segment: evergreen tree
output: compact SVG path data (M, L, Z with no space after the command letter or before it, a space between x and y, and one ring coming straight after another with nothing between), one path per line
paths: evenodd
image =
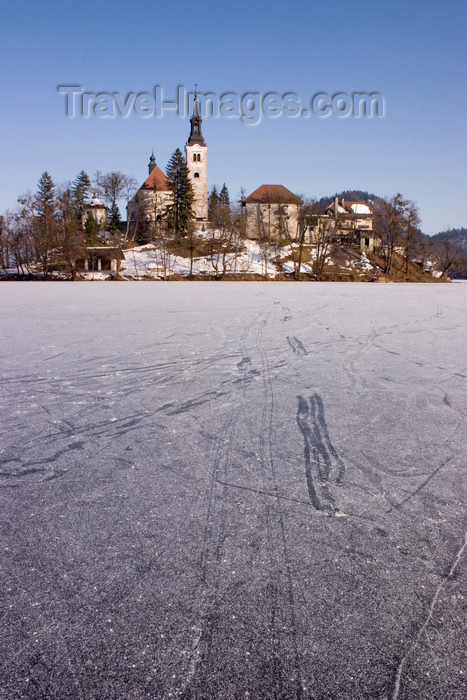
M219 204L222 206L226 206L226 207L230 206L230 199L228 189L225 183L224 183L220 191L219 196Z
M35 206L39 217L46 217L55 214L55 186L51 177L47 170L41 176L38 183L35 200Z
M212 188L208 198L208 203L209 219L211 220L213 214L216 208L219 204L219 193L215 184Z
M34 207L37 215L34 221L32 229L33 241L36 259L40 261L45 276L48 277L51 255L52 251L56 244L57 229L56 208L55 186L49 173L45 171L39 180L37 190L34 199Z
M88 212L85 222L84 226L84 230L86 245L90 246L98 242L98 237L99 227L96 219L91 212Z
M85 171L82 169L75 179L72 184L72 190L74 206L77 218L81 217L83 210L85 201L89 196L89 190L91 186L91 182L89 177Z
M168 188L172 195L171 200L164 210L164 218L169 229L174 233L176 237L182 236L186 236L194 219L193 203L195 198L185 159L180 149L177 148L171 157L167 167L166 174L168 181Z
M119 230L119 225L121 220L119 208L114 201L109 208L108 213L108 228L109 232L115 232Z

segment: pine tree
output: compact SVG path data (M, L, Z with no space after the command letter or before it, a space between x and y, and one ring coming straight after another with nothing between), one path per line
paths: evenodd
M33 236L35 255L42 265L42 269L46 277L48 277L51 253L56 244L57 229L56 208L55 186L49 173L45 171L39 180L37 190L34 199L34 207L37 215L34 221L33 230Z
M228 189L225 183L224 183L220 191L219 196L219 204L222 206L230 206L230 199Z
M91 182L89 177L85 171L82 169L75 179L72 184L72 190L74 206L77 218L81 217L86 199L89 197L89 191L91 186Z
M38 183L35 200L35 206L39 217L48 216L55 213L55 186L51 177L47 170L41 176Z
M111 204L111 205L108 211L108 228L109 232L115 232L119 230L119 225L121 220L119 208L115 202Z
M186 236L194 219L193 203L195 198L185 159L180 149L177 148L171 157L166 170L166 174L168 181L168 188L172 195L171 201L166 207L164 213L164 218L169 229L173 232L176 237L182 237Z
M208 200L208 205L209 217L210 221L216 208L219 204L219 193L215 184L211 190Z
M86 245L90 246L98 242L98 237L99 227L96 219L91 212L88 212L85 222L84 226L84 230Z

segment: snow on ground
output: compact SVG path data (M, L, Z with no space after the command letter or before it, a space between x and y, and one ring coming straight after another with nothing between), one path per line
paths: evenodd
M112 277L111 273L106 271L91 271L87 272L80 272L80 277L86 281L105 281Z
M4 430L0 456L0 570L3 600L0 642L2 698L315 698L459 698L464 695L462 609L465 582L464 475L466 394L465 333L466 285L376 285L269 283L80 284L27 282L0 285L1 357L0 403Z
M371 271L375 268L374 267L368 258L364 250L361 254L361 266L362 270L367 271Z
M176 275L188 276L190 272L190 259L179 256L168 254L153 244L148 244L125 251L125 258L121 267L121 273L124 277L136 279L147 277L160 278ZM277 273L277 267L269 260L265 264L259 246L255 241L247 240L245 244L245 250L240 254L236 256L232 254L227 255L226 266L227 270L239 274L245 273L262 275L274 278ZM215 276L215 269L209 258L203 257L193 259L193 275Z

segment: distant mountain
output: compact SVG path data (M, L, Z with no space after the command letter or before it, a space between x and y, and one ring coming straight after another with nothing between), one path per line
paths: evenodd
M447 238L457 242L466 253L467 251L467 228L462 227L462 228L446 230L438 233L432 236L430 240L436 241L445 242Z
M440 232L429 238L431 244L442 260L450 258L455 260L449 270L449 276L466 279L467 277L467 228L462 227L457 229L451 229Z

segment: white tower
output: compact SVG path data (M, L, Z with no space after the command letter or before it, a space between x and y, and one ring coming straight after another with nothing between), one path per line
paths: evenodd
M191 124L191 131L189 139L185 147L187 165L195 196L193 207L195 214L195 220L198 222L208 222L208 201L207 178L207 147L201 132L202 119L199 113L199 101L195 90L195 97L193 115L190 120Z

